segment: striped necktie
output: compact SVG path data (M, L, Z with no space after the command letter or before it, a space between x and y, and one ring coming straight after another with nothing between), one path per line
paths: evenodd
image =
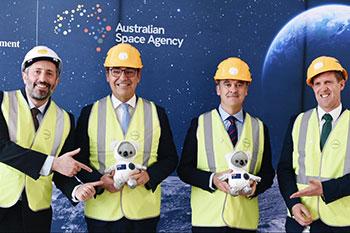
M238 139L238 135L237 128L235 123L237 119L233 116L229 116L227 119L230 123L230 125L227 131L230 137L231 141L234 147L236 144Z

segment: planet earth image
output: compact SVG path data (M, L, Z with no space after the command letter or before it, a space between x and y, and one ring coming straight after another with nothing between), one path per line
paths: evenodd
M312 90L305 84L306 76L306 71L312 60L319 56L329 56L336 57L346 67L350 68L350 64L347 53L350 43L350 6L337 4L323 5L309 9L292 18L277 34L271 43L266 55L263 66L262 89L263 95L264 115L265 123L269 127L274 154L279 155L283 142L284 134L290 118L294 115L311 108L317 105L316 104ZM342 100L346 102L350 94L348 91L344 91Z

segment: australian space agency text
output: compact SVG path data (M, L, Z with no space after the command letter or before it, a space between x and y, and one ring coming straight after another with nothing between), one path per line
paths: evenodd
M176 38L162 37L158 37L151 35L147 36L149 37L132 35L126 36L127 35L122 35L122 33L116 33L116 39L115 39L117 43L124 43L139 44L143 44L147 43L148 44L152 44L156 47L159 47L165 45L176 46L179 48L181 48L183 44L184 40L183 38Z

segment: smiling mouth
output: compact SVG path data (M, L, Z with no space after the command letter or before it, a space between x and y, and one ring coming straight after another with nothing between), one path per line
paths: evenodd
M131 85L132 84L126 83L120 83L116 85L119 87L127 87Z
M49 89L50 87L50 85L46 83L37 83L33 86L38 88L41 89Z
M327 98L330 94L321 94L320 97L323 98Z

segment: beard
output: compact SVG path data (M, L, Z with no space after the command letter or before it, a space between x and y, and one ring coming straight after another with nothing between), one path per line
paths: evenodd
M51 89L51 85L45 82L40 82L37 84L45 85L47 87L47 91L41 90L36 89L37 83L33 83L29 88L27 88L29 94L33 99L38 100L44 100L50 97L52 93Z

